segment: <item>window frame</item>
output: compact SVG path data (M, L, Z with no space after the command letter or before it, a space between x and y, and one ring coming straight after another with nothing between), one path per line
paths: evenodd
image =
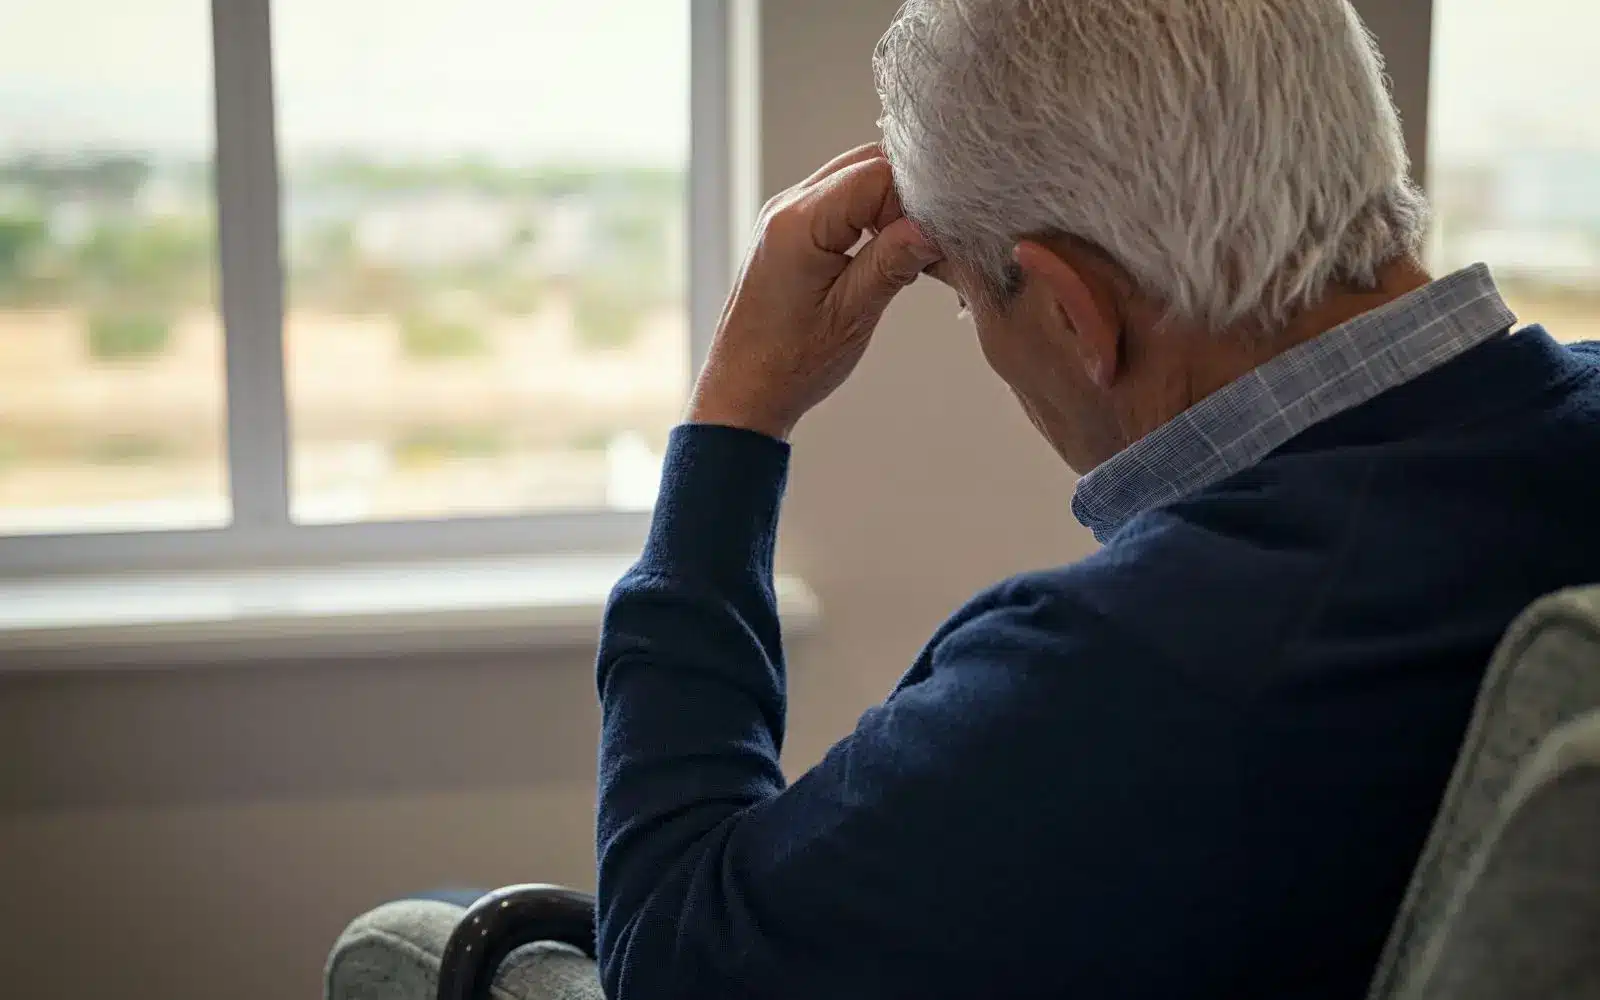
M637 548L648 526L649 513L599 509L338 524L294 524L290 514L290 437L283 348L284 299L277 120L273 76L272 0L211 0L218 306L224 335L226 443L232 520L224 527L0 536L0 578L51 574L247 568L344 562L617 551ZM691 370L696 370L732 279L735 202L743 186L736 161L734 77L752 55L735 49L755 33L743 27L756 6L748 0L690 0L690 139L687 217L688 300Z

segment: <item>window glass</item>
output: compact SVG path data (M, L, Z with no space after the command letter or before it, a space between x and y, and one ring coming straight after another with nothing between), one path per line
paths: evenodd
M389 0L275 0L274 29L288 286L286 345L291 416L293 514L299 522L335 522L591 508L639 508L652 503L667 431L680 415L688 382L685 231L689 96L688 0L608 0L604 3L530 3L525 0L450 0L397 4Z
M1594 58L1593 41L1600 33L1600 6L1586 0L1434 0L1430 141L1430 187L1436 213L1432 252L1434 270L1441 274L1480 260L1489 263L1520 321L1543 324L1558 340L1600 340L1600 113L1600 62Z
M0 0L0 534L219 526L227 521L221 337L215 293L210 30L206 0L50 0Z

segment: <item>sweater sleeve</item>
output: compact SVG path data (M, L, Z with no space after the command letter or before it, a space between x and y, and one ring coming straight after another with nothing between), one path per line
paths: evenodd
M1114 671L1097 662L1093 615L1077 617L1023 589L973 606L938 635L904 685L788 789L777 763L783 734L784 671L771 577L773 540L787 457L786 445L725 428L689 427L674 432L655 521L642 559L616 588L605 619L598 671L603 714L598 825L600 962L604 988L612 1000L712 997L786 998L1031 996L1082 987L1098 994L1180 994L1186 977L1230 958L1238 840L1223 824L1210 821L1234 769L1203 697L1125 657ZM1155 941L1163 961L1128 960Z

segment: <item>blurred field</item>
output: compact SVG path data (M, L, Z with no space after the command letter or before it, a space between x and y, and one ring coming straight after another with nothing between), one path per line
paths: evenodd
M1588 297L1531 293L1513 288L1504 297L1522 325L1542 325L1555 338L1567 344L1600 339L1600 296Z
M417 356L395 319L298 312L287 323L288 384L294 432L293 468L297 513L308 520L384 519L462 513L592 507L614 502L615 453L658 452L683 406L688 380L687 334L681 309L664 309L646 317L625 346L597 349L575 336L570 303L551 296L536 314L484 323L481 348L466 356ZM0 311L0 529L31 530L103 523L213 524L226 519L223 361L216 317L195 313L174 323L169 343L155 356L108 360L92 355L82 314L66 310Z

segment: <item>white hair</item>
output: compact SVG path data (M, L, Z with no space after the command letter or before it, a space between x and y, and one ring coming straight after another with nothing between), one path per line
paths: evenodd
M978 268L997 302L1018 278L1010 253L1021 236L1065 235L1089 242L1119 264L1169 315L1220 330L1248 320L1267 333L1321 298L1333 281L1371 289L1383 264L1418 250L1428 218L1426 201L1408 176L1409 161L1375 41L1347 0L909 0L877 47L873 68L884 111L880 124L906 212L954 258Z

